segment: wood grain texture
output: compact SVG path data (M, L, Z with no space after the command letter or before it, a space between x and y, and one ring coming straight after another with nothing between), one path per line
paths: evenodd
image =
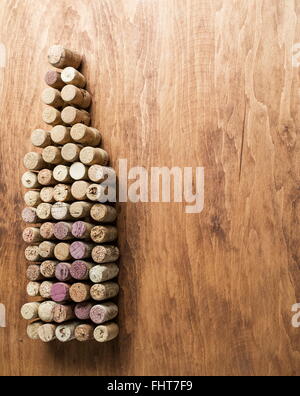
M299 236L300 146L299 135L300 121L299 70L292 67L292 47L300 41L300 3L294 0L91 0L14 0L0 0L0 37L7 50L7 65L0 69L0 109L1 129L0 152L0 196L2 219L0 226L0 300L7 308L7 327L0 330L0 374L17 375L300 375L300 331L291 326L291 306L300 301L300 249ZM26 322L20 319L19 311L25 297L25 263L21 241L22 224L20 218L23 203L20 182L23 155L31 148L29 138L33 129L42 127L40 94L44 86L43 77L47 69L47 47L58 42L85 53L84 71L94 100L92 116L94 126L103 131L105 148L114 160L127 157L130 166L205 166L205 211L197 216L184 214L184 204L121 204L119 222L121 255L120 338L106 346L93 344L45 345L28 340L25 331Z

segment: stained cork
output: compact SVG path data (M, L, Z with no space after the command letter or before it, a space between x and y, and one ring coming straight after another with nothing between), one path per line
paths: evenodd
M72 285L69 291L71 299L75 302L78 303L84 302L89 300L90 298L90 285L83 283L76 283Z
M52 287L54 283L50 281L45 281L40 284L39 292L40 296L46 299L50 299L51 297L51 293Z
M89 239L91 234L92 228L93 230L94 225L86 222L81 221L77 221L72 225L72 229L71 231L73 236L78 239Z
M49 86L56 89L62 89L65 85L61 78L61 72L55 71L56 70L51 70L47 72L45 76L45 83Z
M39 317L38 312L40 304L41 303L35 302L31 302L33 303L27 303L22 306L21 311L21 316L26 320L33 320L38 318Z
M31 135L31 141L33 145L34 146L40 148L44 148L52 144L50 133L49 131L46 131L42 129L37 129L33 131Z
M50 164L57 165L61 164L63 161L61 154L61 150L59 147L53 146L49 146L44 149L43 150L42 155L45 162Z
M108 164L109 160L109 158L108 153L104 150L99 148L91 147L86 147L81 150L80 155L80 160L83 164L88 165L95 165L95 164L104 166Z
M90 235L92 240L96 243L103 243L112 242L116 240L118 235L117 228L113 226L96 226L92 228Z
M116 173L113 168L103 166L99 165L93 165L89 168L88 173L89 179L95 183L101 183L107 180L111 180L113 185L115 185L116 181Z
M56 329L56 338L61 342L69 342L75 339L75 331L76 327L81 323L78 322L70 322L65 324L59 325Z
M77 200L81 201L86 199L87 197L87 191L90 185L91 184L87 182L82 180L81 181L77 181L72 184L71 189L72 196Z
M55 108L59 108L63 106L64 105L64 101L61 96L61 92L55 88L49 87L45 89L44 89L41 96L41 99L44 104L51 106Z
M54 258L54 250L56 245L53 243L49 241L43 241L39 246L39 255L44 259Z
M36 262L41 260L41 257L39 253L39 248L38 246L30 245L25 250L25 257L28 261L32 262Z
M104 186L100 184L91 184L88 188L86 194L88 199L94 202L99 202L104 203L109 201L110 197L109 198L109 193L111 192L113 187L110 187L110 191L108 186Z
M82 201L78 201L80 202L75 202L71 204L70 209L70 213L72 217L76 219L80 219L88 217L90 213L91 207L92 209L92 204Z
M40 193L40 197L43 202L46 203L50 204L55 202L54 195L54 188L52 187L45 187L41 189Z
M93 335L95 327L89 324L82 324L78 326L77 326L75 330L75 337L77 341L82 342L86 342L92 340L93 340Z
M93 306L93 307L90 312L90 318L92 322L99 325L109 321L115 318L118 314L118 309L117 305L111 302L107 302L97 305Z
M26 291L28 296L32 297L36 297L40 295L39 293L40 283L38 282L31 281L27 284Z
M111 280L118 276L119 272L119 268L116 264L112 263L108 263L110 264L97 265L90 269L89 273L89 277L92 282L95 283L99 283Z
M41 203L37 208L37 216L42 220L47 220L52 219L51 211L52 205L48 203Z
M72 178L73 179L77 181L84 180L88 180L88 167L83 164L80 162L76 162L70 166L70 175Z
M56 302L52 301L47 301L40 304L38 310L38 315L41 320L47 323L49 323L53 321L54 317L54 310L57 304Z
M54 199L58 202L68 202L73 200L73 197L71 191L71 187L70 185L62 184L57 184L54 188Z
M27 191L24 196L24 200L26 205L30 207L36 207L41 203L42 203L40 196L40 192L38 191Z
M72 67L66 67L62 72L61 77L65 84L72 85L79 88L84 88L86 85L86 79L76 68Z
M104 246L95 246L92 252L92 257L95 262L100 264L103 263L107 263L116 261L119 257L119 249L115 246L108 245Z
M55 275L58 280L62 282L66 282L71 280L72 278L70 271L71 269L71 264L62 262L58 264L55 271Z
M92 218L96 221L103 223L108 223L113 222L116 220L117 216L117 212L115 208L111 206L107 205L100 204L96 204L92 206L91 211L90 213Z
M64 160L71 163L76 162L79 160L79 155L82 148L82 146L80 146L74 143L69 143L65 145L62 148L61 154Z
M60 183L70 183L73 181L70 175L70 168L67 166L63 165L59 165L55 167L53 171L53 175L54 179Z
M56 330L56 325L52 324L48 323L50 324L45 324L39 327L38 330L38 334L39 338L42 342L47 343L54 341L56 338L55 332Z
M41 154L36 152L28 152L24 157L23 163L25 168L26 168L31 171L38 171L42 169L47 165L43 159Z
M108 342L114 339L118 336L119 332L119 328L117 324L112 322L104 325L101 325L95 328L94 333L94 339L98 342L102 343L104 342Z
M22 212L22 218L25 223L31 223L35 224L39 222L40 221L38 215L37 217L36 208L32 207L26 207L28 208L24 208Z
M77 260L72 264L70 269L70 273L72 277L73 278L80 281L87 280L89 279L89 271L93 268L93 264L85 261L79 260Z
M70 125L74 125L78 123L82 123L88 126L89 126L91 121L90 114L86 111L81 109L81 110L71 106L66 106L63 110L61 114L61 118L63 123Z
M71 129L72 128L61 125L57 125L50 131L52 141L56 144L61 145L63 145L72 142L72 140L70 134Z
M40 229L36 227L28 227L24 229L23 234L23 238L24 242L31 244L40 242L42 239L41 235L40 234Z
M40 266L35 264L31 264L33 265L29 265L26 271L26 276L28 280L34 282L39 281L44 279L41 273L40 272Z
M73 258L77 260L85 259L91 257L91 253L94 247L94 245L86 243L80 241L76 241L72 243L70 247L70 253Z
M60 282L61 283L54 283L51 289L51 297L53 301L60 303L68 301L70 298L69 291L70 287L68 284Z
M96 301L103 301L109 299L118 295L119 291L119 286L117 283L113 282L105 282L105 283L93 285L90 290L91 298Z
M40 233L42 237L43 238L47 240L51 240L55 239L54 230L54 224L49 222L45 222L47 223L43 223L40 228Z
M72 257L70 253L70 244L66 243L60 243L56 245L54 253L56 258L61 261L67 261L71 259Z
M44 323L40 321L35 321L37 322L30 323L27 327L27 334L29 338L29 339L34 340L38 340L40 339L38 334L38 330Z
M71 129L71 136L74 141L86 146L96 147L100 145L102 138L101 134L98 129L86 126L86 125L79 123L80 124L75 124Z
M76 52L68 49L60 45L55 45L51 47L50 48L48 52L48 62L53 66L57 68L62 69L66 67L73 67L76 69L78 69L80 65L82 60L82 56Z
M22 183L25 188L30 189L36 189L41 187L41 186L38 181L38 176L36 173L32 172L28 171L30 172L25 172L22 177Z
M42 169L38 174L38 182L43 186L51 186L55 185L56 182L53 176L53 171L49 169Z
M73 105L86 109L91 105L92 98L88 91L79 88L74 85L69 84L71 85L67 85L62 89L61 96L64 101L65 102L70 105Z
M54 234L57 239L60 240L64 241L74 239L72 232L72 229L73 223L62 222L58 222L54 227Z
M42 275L46 278L50 279L55 277L55 271L57 266L59 262L57 261L51 260L47 260L43 262L42 262L40 267L40 271Z
M63 124L61 112L55 108L50 106L48 106L43 110L42 117L43 121L47 124L53 126L60 125L58 124Z
M90 302L82 302L84 303L79 303L75 305L74 312L76 317L81 320L89 320L90 318L90 312L94 304Z
M54 311L54 321L57 323L63 323L67 321L71 320L75 318L74 309L75 308L71 305L65 305L57 304Z
M70 214L70 204L63 202L58 202L53 205L52 210L51 212L54 219L57 220L62 220L60 221L68 220L72 218Z

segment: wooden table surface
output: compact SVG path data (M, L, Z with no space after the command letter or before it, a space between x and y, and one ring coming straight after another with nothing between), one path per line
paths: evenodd
M300 329L292 326L292 305L300 301L300 155L300 105L297 45L300 41L300 3L292 0L61 0L0 0L0 193L1 213L0 236L0 301L7 309L7 328L0 328L0 375L300 375ZM185 203L121 203L119 222L121 255L120 338L106 345L90 344L46 345L26 339L26 322L19 315L20 306L26 301L24 246L21 239L23 224L19 218L23 205L20 177L23 171L22 157L31 147L29 139L31 130L42 127L40 94L44 86L43 77L48 68L46 55L48 46L60 43L85 53L84 69L94 101L92 112L93 124L103 131L105 147L117 167L118 159L128 159L128 166L205 167L205 208L201 214L185 214Z

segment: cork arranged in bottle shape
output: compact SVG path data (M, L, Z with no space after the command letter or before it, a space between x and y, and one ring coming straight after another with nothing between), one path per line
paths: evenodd
M24 155L23 163L25 169L21 180L24 190L24 207L21 214L24 224L22 235L25 245L24 258L27 262L24 276L28 279L26 289L28 297L21 308L21 316L29 322L26 329L29 340L39 340L44 343L59 342L66 343L74 340L78 342L96 341L100 343L111 341L119 335L117 297L120 290L117 282L119 250L116 242L118 235L116 224L117 212L112 202L105 203L96 195L97 190L105 192L101 185L108 177L115 176L115 172L109 165L109 155L101 145L103 133L94 127L89 111L92 99L87 86L87 80L81 70L82 58L79 52L68 49L61 45L53 45L48 52L48 61L51 66L45 74L45 86L41 93L43 111L41 115L42 127L36 126L30 131L32 146L32 150Z

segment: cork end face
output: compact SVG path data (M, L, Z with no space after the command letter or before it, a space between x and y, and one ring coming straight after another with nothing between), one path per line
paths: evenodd
M57 117L57 112L54 108L50 107L48 107L44 109L42 115L43 121L48 124L51 124L55 122Z
M66 102L70 102L74 100L76 98L76 94L77 90L75 86L73 85L68 85L64 87L61 92L62 99Z
M62 111L61 116L64 123L68 124L72 124L76 118L76 110L74 107L68 106Z
M85 136L86 132L86 125L82 124L79 123L74 125L71 130L71 134L72 138L76 141L82 140Z
M65 50L63 46L59 45L55 45L51 47L50 46L48 53L48 59L49 63L55 67L59 67L65 57Z
M77 70L75 68L71 67L66 67L63 71L61 76L63 81L67 84L71 83L75 78L76 76Z
M41 98L42 100L45 104L50 105L54 102L56 97L55 90L52 88L46 88L42 93Z
M94 159L94 148L90 147L86 147L81 150L80 157L81 162L88 165L92 163Z
M83 179L85 177L86 173L86 169L85 165L79 162L73 163L70 169L70 174L73 179L79 181Z
M36 129L38 130L34 130L31 135L31 140L34 146L40 147L46 142L47 138L47 132L41 129Z
M58 73L55 71L48 71L45 76L45 83L50 86L55 85L58 81Z
M67 129L65 126L61 125L58 125L51 129L51 138L55 144L61 144L65 138L67 134Z
M70 272L72 277L77 280L81 280L86 279L87 276L89 271L88 272L88 268L85 262L83 261L78 260L73 263Z

